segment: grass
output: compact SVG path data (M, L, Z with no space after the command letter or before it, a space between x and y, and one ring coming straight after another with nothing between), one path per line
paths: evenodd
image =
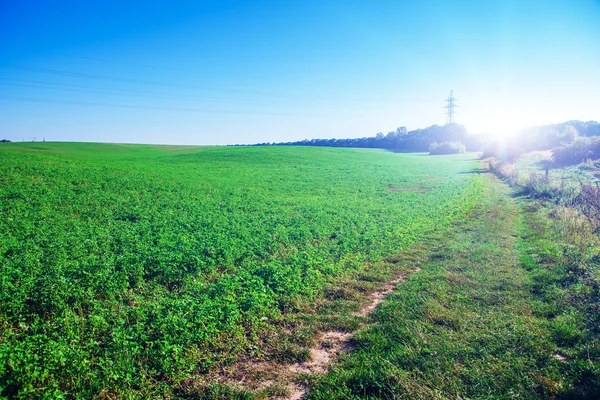
M454 399L467 398L490 399L526 398L599 398L600 356L597 333L585 322L599 313L590 297L580 296L581 302L573 302L573 296L596 290L573 278L573 265L565 255L565 247L573 249L559 234L565 230L553 230L547 217L531 210L531 203L517 204L511 197L508 188L488 175L479 177L486 185L485 195L468 216L442 235L432 238L405 261L420 265L422 272L410 276L372 315L372 325L356 335L356 350L345 355L327 375L312 377L310 399L406 398L415 399ZM589 270L598 259L593 252L585 259Z
M344 327L354 323L342 311L356 306L356 296L393 272L394 264L383 261L447 226L465 214L479 199L482 183L470 172L477 164L467 155L432 158L421 154L405 155L372 150L283 147L253 148L227 148L59 143L11 143L0 147L0 290L0 394L9 397L125 398L195 396L197 387L188 383L248 356L288 363L306 358L311 336L321 325ZM210 394L227 398L230 388L212 388ZM289 328L293 334L280 334Z
M524 231L526 236L520 243L521 261L531 278L529 286L534 298L532 302L532 314L548 320L550 336L557 347L557 352L563 359L561 372L568 383L565 387L561 397L568 398L585 398L594 399L600 396L600 238L592 230L588 220L575 209L541 202L528 202L523 211L527 225Z

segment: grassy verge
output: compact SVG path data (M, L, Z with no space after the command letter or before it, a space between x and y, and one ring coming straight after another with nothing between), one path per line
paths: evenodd
M372 325L356 335L356 349L341 359L339 364L326 375L313 378L310 399L395 398L427 399L436 398L598 398L598 357L596 345L586 346L591 336L582 326L584 319L575 305L565 312L559 309L563 299L578 292L572 287L561 297L552 290L546 292L543 277L559 286L565 274L551 265L540 266L533 254L548 249L542 242L551 231L542 229L528 213L523 220L506 186L488 175L481 177L487 186L484 200L478 204L470 215L447 232L430 241L430 248L416 253L413 262L420 264L422 271L414 275L381 305L372 316ZM540 232L534 239L531 232Z
M523 238L520 242L521 260L530 277L529 289L534 296L531 308L533 315L547 320L550 337L557 347L556 357L562 360L561 371L566 383L562 388L560 397L577 399L581 398L600 399L600 239L593 231L588 221L576 209L540 202L527 201L524 213L527 223L523 231Z

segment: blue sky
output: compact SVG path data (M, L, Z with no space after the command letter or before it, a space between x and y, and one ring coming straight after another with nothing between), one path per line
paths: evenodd
M461 106L457 120L471 132L508 132L516 127L575 119L600 120L600 0L492 1L229 1L137 2L27 1L11 2L0 0L0 138L75 141L193 144L227 144L370 136L402 126L414 129L445 122L443 103L452 88Z

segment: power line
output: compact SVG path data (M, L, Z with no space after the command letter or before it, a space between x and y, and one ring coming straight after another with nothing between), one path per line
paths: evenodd
M265 95L270 95L265 93L247 91L215 89L197 86L137 79L116 77L99 74L91 74L69 71L32 67L10 64L0 64L0 68L7 68L30 72L49 74L66 77L123 83L128 83L193 89L214 92ZM90 86L60 83L52 83L22 79L12 79L14 81L84 89L102 90L96 94L112 94L105 91L114 91L125 93L143 94L165 98L170 97L195 99L209 99L215 102L228 103L267 103L281 105L298 106L303 107L302 103L294 102L287 102L276 100L250 99L243 99L232 97L208 97L195 94L170 93L139 90L111 88L102 88ZM339 105L313 102L304 106L311 108L318 107L328 107L348 109L364 109L355 103L354 107L346 105ZM56 100L62 104L99 105L110 107L120 107L122 106L102 103L88 103L73 101ZM25 98L13 96L10 100L21 101L48 102L55 102L55 100ZM215 110L202 110L160 107L153 107L152 109L165 109L185 111L222 112ZM255 114L276 115L298 115L287 113L278 113L258 112ZM135 106L121 105L126 108L149 108L144 106ZM57 88L37 87L44 89L57 90ZM80 92L95 93L92 91L76 90ZM4 96L5 101L11 96ZM9 78L0 78L4 80L12 80ZM70 92L77 92L71 88ZM27 87L36 87L32 84Z
M44 73L49 74L79 78L85 79L89 79L127 83L172 87L185 88L190 88L198 90L218 92L222 92L225 90L219 89L209 88L193 85L160 82L156 81L136 79L115 77L98 74L91 74L68 71L33 67L29 67L11 64L0 64L0 68L7 68L30 72ZM227 91L235 93L258 94L266 94L252 91L234 90L229 90Z
M241 90L209 88L195 85L180 84L128 78L115 77L107 75L97 74L91 74L69 71L24 66L11 64L0 64L0 68L16 69L22 71L49 74L61 76L84 79L91 79L103 81L149 85L192 89L220 93L245 94L249 95L272 96L272 94L262 92ZM261 102L279 104L285 103L278 100L247 99L250 103ZM322 103L316 104L311 102L309 106L320 106L341 107L348 108L348 105L341 105ZM124 89L102 88L102 90L131 91ZM168 95L187 96L200 96L189 94L170 94ZM328 102L326 99L322 99L313 98L313 100ZM405 102L414 102L414 99L406 99ZM229 100L233 98L214 98L219 99ZM156 92L145 92L151 94L160 94ZM79 87L79 85L68 85L70 86ZM53 84L54 85L67 85L65 84ZM295 104L288 101L287 104ZM133 90L130 92L139 92ZM10 79L8 78L0 78L1 79Z
M52 87L36 85L14 83L0 82L0 85L8 85L12 86L33 88L53 90L83 93L101 94L114 95L124 96L139 97L156 98L161 99L177 99L177 97L165 95L160 96L129 93L116 93L108 91L102 89L98 90L93 90L77 89L61 87Z
M161 93L151 94L145 94L153 92L140 92L138 93L121 90L125 93L118 93L110 92L111 89L94 88L95 90L76 89L60 87L53 87L37 85L22 84L14 83L0 82L0 85L5 85L43 89L64 91L82 93L100 94L111 95L147 98L178 100L184 99L185 100L205 100L218 103L264 103L264 102L280 104L286 104L275 101L265 101L245 99L230 99L203 97L191 95L162 94ZM77 85L67 85L71 86L87 88L85 86Z
M250 99L243 99L231 97L217 97L191 94L160 92L126 89L108 88L104 88L93 86L70 84L21 79L4 78L0 77L1 81L22 82L26 84L0 82L0 84L21 87L26 87L65 91L87 93L130 96L133 97L143 97L165 99L204 100L221 103L249 103L253 104L258 103L272 104L305 107L314 107L315 104L292 102L285 102L274 100ZM347 107L347 106L328 104L317 104L318 106L333 107ZM61 86L57 87L39 86L41 85ZM39 85L31 85L28 83L34 83Z
M116 91L120 92L141 94L162 95L168 96L187 97L195 98L212 99L225 99L221 97L208 97L203 95L191 94L180 93L160 92L141 90L129 89L111 88L107 88L94 86L71 84L51 82L34 80L23 79L9 78L0 77L0 80L3 80L17 82L33 83L46 85L61 86L80 88L89 89L96 89L104 91Z
M24 97L0 95L0 99L16 101L40 103L61 104L70 105L93 106L101 107L120 108L148 109L153 110L179 111L190 112L212 113L231 114L247 114L270 115L297 115L299 114L285 113L270 113L262 112L240 111L231 111L208 109L178 108L165 107L132 105L86 102L62 100L46 99L40 99Z
M0 64L0 68L10 68L24 71L45 73L63 76L92 79L124 83L141 83L151 85L170 86L182 88L189 88L206 91L228 93L226 92L245 94L249 95L253 94L258 95L268 95L267 93L233 90L210 89L197 86L173 84L125 78L119 78L102 75L85 74L83 73L36 68L2 64ZM312 104L286 101L257 99L240 99L229 97L208 97L195 94L168 93L162 92L142 91L127 89L101 88L81 85L42 82L33 80L13 79L14 81L18 81L75 87L88 88L126 92L155 94L172 96L195 97L202 97L207 99L224 100L234 100L243 102L258 103L266 103L284 105L303 105L309 107L319 106L332 107L342 107L347 108L347 105L339 105L324 103ZM4 80L12 80L9 78L0 78Z
M78 59L101 62L102 63L107 63L123 65L139 66L144 68L155 69L167 70L183 72L192 72L192 70L183 68L166 67L134 62L128 61L114 60L103 58L92 57L55 52L51 52L48 54L58 55L56 56ZM219 77L225 76L223 74L211 73L203 72L203 76L204 75ZM259 78L254 77L250 79L257 80L262 80Z

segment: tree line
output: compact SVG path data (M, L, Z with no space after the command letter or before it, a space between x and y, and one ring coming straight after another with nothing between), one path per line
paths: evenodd
M486 134L469 134L463 125L453 123L444 125L433 125L426 128L409 131L403 126L387 133L380 132L371 137L336 139L305 139L301 141L289 142L265 143L254 144L257 146L317 146L367 148L380 148L400 152L428 152L433 143L443 143L448 142L464 144L467 151L480 151L491 145L495 144L493 138ZM572 120L561 123L529 127L524 129L516 136L511 139L511 145L527 151L553 148L563 143L572 141L578 137L600 136L600 123L593 121L585 121Z
M470 141L465 127L456 123L442 125L434 125L426 128L409 131L403 126L396 129L385 134L381 131L372 137L337 139L307 139L300 141L293 142L263 143L255 144L258 146L317 146L340 147L371 148L379 148L402 152L422 152L429 151L429 146L435 142L460 142L466 144Z

